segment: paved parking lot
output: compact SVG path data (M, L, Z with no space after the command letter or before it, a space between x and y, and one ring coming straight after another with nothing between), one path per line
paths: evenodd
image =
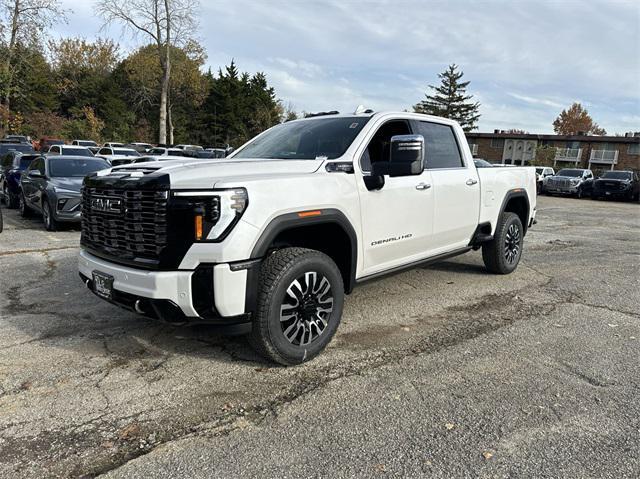
M539 224L527 235L523 262L515 274L504 277L486 275L477 251L440 264L404 273L358 288L348 300L342 324L330 348L316 360L299 368L276 367L257 358L242 338L224 338L208 327L174 328L124 312L95 298L79 281L76 270L78 230L47 233L38 219L23 220L13 211L5 211L5 230L0 239L0 477L90 477L104 473L109 477L386 477L640 477L640 274L640 206L633 204L543 197L539 199Z

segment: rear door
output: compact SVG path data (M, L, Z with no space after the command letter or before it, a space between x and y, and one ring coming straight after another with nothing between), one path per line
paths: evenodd
M425 149L426 171L430 173L433 186L434 213L432 241L433 253L438 254L458 249L467 246L478 224L480 205L480 186L477 171L472 161L465 161L461 145L465 137L459 138L452 126L435 122L414 120L414 129L425 138Z

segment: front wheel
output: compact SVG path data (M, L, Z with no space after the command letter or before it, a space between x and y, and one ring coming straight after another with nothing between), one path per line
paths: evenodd
M32 213L31 209L30 208L27 204L26 199L23 192L19 192L19 210L21 217L26 218L30 217Z
M344 287L341 273L332 259L323 253L313 250L301 248L285 248L272 253L263 263L261 269L257 312L253 323L250 341L256 350L267 359L285 365L297 365L314 358L328 345L336 331L340 322L344 303Z
M483 244L482 253L484 263L488 271L497 274L509 274L515 270L522 255L524 230L522 223L517 214L510 212L504 212L501 216L495 232L493 240Z
M48 199L45 199L43 202L42 208L44 224L47 231L57 231L59 227L59 223L55 218L52 208Z

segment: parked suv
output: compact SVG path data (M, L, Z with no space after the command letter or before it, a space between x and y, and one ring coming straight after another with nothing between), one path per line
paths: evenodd
M338 328L346 295L358 284L397 271L480 249L488 272L504 274L514 272L522 255L524 235L536 219L536 174L532 167L476 168L462 128L452 120L406 112L344 115L328 114L282 123L264 132L224 159L163 161L126 165L93 174L84 179L81 248L78 271L87 286L99 297L137 313L179 324L202 321L245 328L254 347L266 357L281 364L298 364L316 356L326 347Z
M72 145L77 146L92 147L96 147L98 146L96 142L91 140L73 140L71 144Z
M584 196L584 194L582 186L584 182L593 179L593 174L591 170L573 168L575 169L562 169L555 175L549 176L544 184L544 191L548 194L574 195L580 198Z
M23 217L29 217L33 211L41 213L47 230L54 231L64 222L79 222L81 210L81 196L80 191L83 179L85 175L110 167L109 163L105 159L81 156L40 156L32 162L21 177L19 201L20 212Z
M640 199L640 177L638 172L628 171L607 171L599 178L593 182L593 188L591 194L592 198L596 199L605 198L621 198L629 200L636 200Z
M94 155L90 149L86 146L68 145L52 145L49 149L46 154L49 155L56 155L79 156L86 156L93 157Z
M8 208L16 208L19 202L20 180L22 172L26 169L33 160L39 156L38 154L25 154L15 151L11 151L0 159L0 191L5 202Z

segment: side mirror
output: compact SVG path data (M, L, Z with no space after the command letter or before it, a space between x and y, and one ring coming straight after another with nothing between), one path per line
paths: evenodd
M30 170L28 174L29 177L36 178L41 178L45 176L38 170Z
M424 171L424 137L421 135L396 135L391 138L389 160L385 162L377 162L372 164L372 176L382 176L386 175L393 177L419 175Z

